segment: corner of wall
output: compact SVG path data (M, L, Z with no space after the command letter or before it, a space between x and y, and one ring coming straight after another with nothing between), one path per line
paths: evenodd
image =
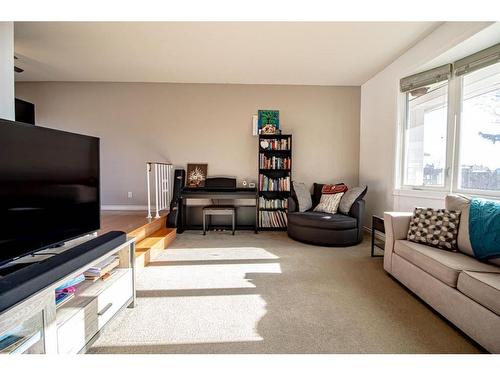
M13 22L0 22L0 118L11 120L15 120L15 106L14 69L14 26Z

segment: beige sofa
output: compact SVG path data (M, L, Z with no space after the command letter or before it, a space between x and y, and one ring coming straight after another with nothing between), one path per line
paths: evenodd
M385 222L386 240L384 258L384 269L462 331L491 353L500 353L500 266L479 261L467 254L467 246L471 246L468 236L468 212L463 212L459 227L458 252L452 252L412 242L406 240L412 213L385 212L384 216ZM447 209L457 209L455 198L447 197Z

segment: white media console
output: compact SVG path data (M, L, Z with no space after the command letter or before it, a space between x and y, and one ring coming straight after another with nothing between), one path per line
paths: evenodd
M1 353L72 354L85 352L98 336L101 329L122 309L135 306L135 238L127 238L127 241L98 258L74 271L19 303L0 313L0 340L7 338L12 341L12 345ZM74 297L56 308L55 293L56 288L81 274L92 266L113 255L117 256L120 264L106 280L99 279L95 281L87 280L78 285ZM32 263L38 256L41 260L49 256L52 249L29 258ZM59 253L67 249L62 248L55 250Z

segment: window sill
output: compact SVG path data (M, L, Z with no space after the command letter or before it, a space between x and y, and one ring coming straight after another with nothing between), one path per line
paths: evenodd
M449 194L460 194L476 198L482 198L492 200L500 200L500 196L491 194L486 194L478 193L471 191L465 191L463 190L450 192L446 191L441 191L421 189L403 189L393 189L393 196L402 197L422 198L433 199L444 199Z
M449 192L445 191L441 191L421 189L394 189L393 192L393 196L423 198L444 199Z

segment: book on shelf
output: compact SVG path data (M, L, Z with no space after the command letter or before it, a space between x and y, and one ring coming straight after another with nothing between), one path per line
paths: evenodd
M288 208L288 200L286 199L267 199L263 197L259 197L259 206L260 208L269 209L284 209Z
M263 148L261 143L261 149L269 151L270 150L290 150L290 140L289 138L286 138L282 139L272 139L266 140L267 146Z
M41 331L37 331L29 335L25 336L25 335L10 334L0 337L0 353L23 353L31 347L41 339Z
M75 296L74 292L70 292L72 293L62 293L56 294L56 300L55 298L56 306L56 307L60 307L61 306L65 303L71 299Z
M260 227L275 228L285 228L287 225L287 219L286 212L282 211L259 211L259 219Z
M277 178L272 178L267 176L263 174L259 174L259 191L273 191L290 192L290 176L283 177Z
M56 293L63 291L66 289L71 288L76 286L82 282L85 281L85 276L82 274L70 280L63 284L58 286L55 290L56 290Z
M111 272L115 268L119 265L119 259L115 255L104 260L93 266L84 272L85 278L89 280L96 280L100 278L106 274Z
M259 166L260 169L270 169L279 170L281 169L286 170L291 169L291 161L290 157L285 157L273 156L269 157L262 153L260 153L260 157Z

